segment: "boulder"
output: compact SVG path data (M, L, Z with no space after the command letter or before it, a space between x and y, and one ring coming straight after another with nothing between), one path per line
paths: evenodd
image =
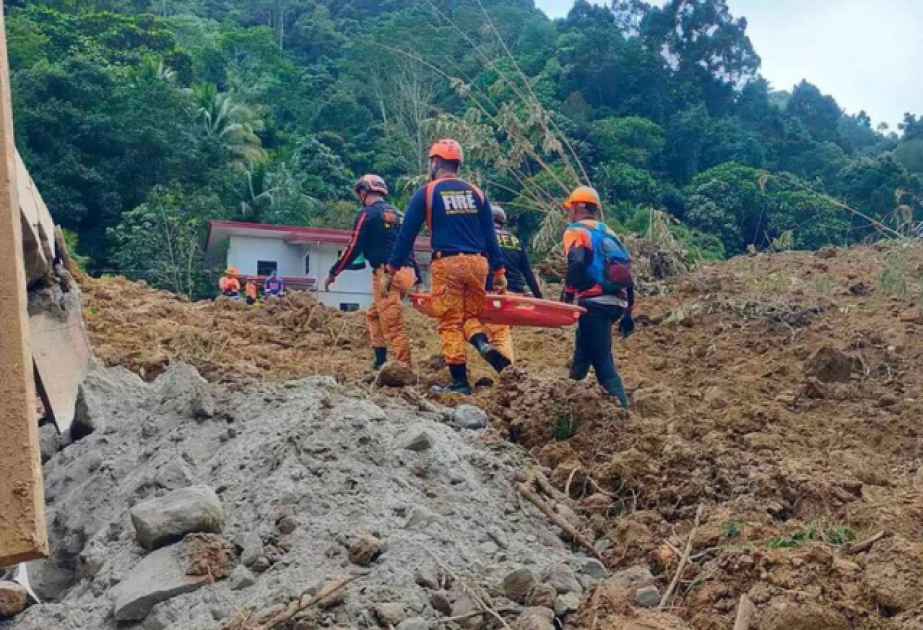
M175 490L188 487L195 484L193 473L185 462L180 458L172 459L161 468L156 474L154 481L159 486L169 490Z
M405 619L397 626L397 630L429 630L429 625L426 619L422 617L416 616Z
M25 609L28 599L28 594L26 590L16 582L0 582L0 619L12 617L17 615Z
M404 448L411 451L418 452L422 452L428 450L433 447L434 441L432 437L428 432L424 430L416 434L409 440L405 443Z
M209 393L205 391L198 391L193 398L191 402L191 411L194 417L198 419L207 419L212 418L216 415L217 407L214 397Z
M553 587L558 594L575 593L582 593L583 589L578 580L574 572L569 566L562 564L558 564L550 567L546 575L545 581L549 586Z
M514 624L515 630L554 630L554 613L551 609L538 607L531 607L525 609L519 616Z
M635 590L654 585L656 580L647 566L633 566L613 574L610 578L606 580L606 583L616 589L623 590Z
M513 601L524 605L537 581L532 571L526 568L521 568L507 575L503 580L502 585L503 591L506 597Z
M241 557L241 563L248 568L254 565L258 559L262 557L264 553L264 547L261 539L258 533L252 531L242 536L238 544L242 548Z
M450 613L451 617L466 617L463 619L459 620L459 625L467 630L477 630L484 627L487 617L483 615L466 616L481 610L468 593L463 593L455 599L452 605Z
M372 535L367 535L360 538L350 547L349 558L352 563L361 566L367 566L379 555L381 548L381 541Z
M579 572L584 575L594 579L603 579L609 576L609 573L605 566L598 560L594 558L590 558L581 563L578 569Z
M654 608L658 606L661 599L661 595L658 588L654 586L647 586L636 590L635 595L635 600L638 605L645 608Z
M376 386L383 387L398 388L412 386L416 384L418 380L417 376L411 368L399 362L392 361L385 364L378 373L375 382Z
M255 578L251 571L243 565L238 565L233 571L228 579L228 586L233 590L241 590L255 584Z
M387 628L391 625L395 627L401 624L406 618L404 604L391 602L379 604L375 607L375 615L382 627Z
M130 573L127 578L115 586L111 591L114 601L114 616L117 621L139 621L144 619L154 605L180 595L194 591L209 583L213 579L206 575L188 575L182 551L182 542L156 550L144 558Z
M563 617L578 611L582 598L580 594L574 593L566 593L568 594L559 595L555 600L554 605L554 610L557 617Z
M483 410L473 405L461 405L455 408L453 415L453 422L458 426L465 429L474 430L479 430L487 427L489 418L487 413Z
M199 532L220 533L224 523L224 515L220 499L209 486L195 486L174 491L164 496L137 504L130 512L138 542L147 549L155 549L182 539L186 534Z
M557 596L555 589L547 584L537 583L531 590L526 601L526 605L531 607L554 608Z

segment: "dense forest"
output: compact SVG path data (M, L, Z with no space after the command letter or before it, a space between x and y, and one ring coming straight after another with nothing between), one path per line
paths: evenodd
M57 221L74 233L91 272L124 274L175 290L201 294L213 283L201 259L205 225L213 218L346 227L356 207L350 188L358 175L375 171L387 180L399 205L422 180L424 151L436 136L453 135L464 144L470 161L466 171L508 210L515 226L542 254L554 240L561 221L554 209L571 186L589 180L605 198L608 221L622 230L645 231L653 217L667 217L674 235L701 256L729 256L753 247L811 248L859 241L890 230L903 232L922 211L923 122L908 114L899 129L874 128L867 114L848 115L816 86L805 82L777 92L759 75L760 59L747 36L745 19L731 15L724 0L672 0L659 8L638 0L616 0L606 7L579 0L566 18L551 21L528 0L8 0L6 17L18 146Z

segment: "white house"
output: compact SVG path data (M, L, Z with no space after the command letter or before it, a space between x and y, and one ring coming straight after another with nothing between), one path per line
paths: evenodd
M260 284L274 270L284 280L287 290L302 290L314 292L322 303L346 311L356 310L367 307L371 302L371 269L367 266L359 271L346 271L340 274L329 292L323 291L323 283L329 271L350 240L351 232L344 230L261 224L231 221L210 221L206 249L209 260L238 270L242 280L250 276L258 276ZM428 280L430 256L429 239L418 238L414 247L424 280Z

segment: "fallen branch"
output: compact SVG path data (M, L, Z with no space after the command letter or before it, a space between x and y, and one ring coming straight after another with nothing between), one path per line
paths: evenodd
M704 511L704 504L699 504L696 514L694 524L690 532L684 552L681 558L675 574L667 590L664 594L661 600L658 608L662 610L666 607L667 603L678 585L687 563L693 546L695 535L699 527L701 518Z
M564 492L565 496L570 497L570 492L571 484L576 474L581 467L578 465L573 468L569 476L565 485Z
M740 599L735 622L734 630L748 630L754 614L755 612L755 606L747 595L743 594Z
M570 497L555 488L542 472L537 472L532 479L537 488L556 501L564 503L571 501Z
M853 555L867 551L876 543L890 535L885 531L881 531L866 540L854 543L849 543L842 548L845 554Z
M564 531L573 541L577 543L601 562L605 567L605 561L599 552L588 539L556 512L540 497L536 493L523 483L519 483L515 485L518 492L532 503L554 524Z
M253 630L273 630L281 626L292 619L297 614L321 602L341 589L348 584L356 579L356 576L346 576L327 584L321 588L319 592L309 599L304 600L306 593L302 594L298 601L291 603L285 610L271 617L266 621L253 627ZM258 619L262 618L268 611L264 611L256 616Z

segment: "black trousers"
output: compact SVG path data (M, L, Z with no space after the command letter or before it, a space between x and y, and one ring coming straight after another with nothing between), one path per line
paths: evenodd
M570 374L572 380L584 380L587 376L591 366L594 370L596 379L609 394L617 397L622 405L627 408L627 402L621 378L617 370L612 353L612 329L625 312L621 307L609 305L600 305L581 300L580 305L587 310L578 320L575 347Z

